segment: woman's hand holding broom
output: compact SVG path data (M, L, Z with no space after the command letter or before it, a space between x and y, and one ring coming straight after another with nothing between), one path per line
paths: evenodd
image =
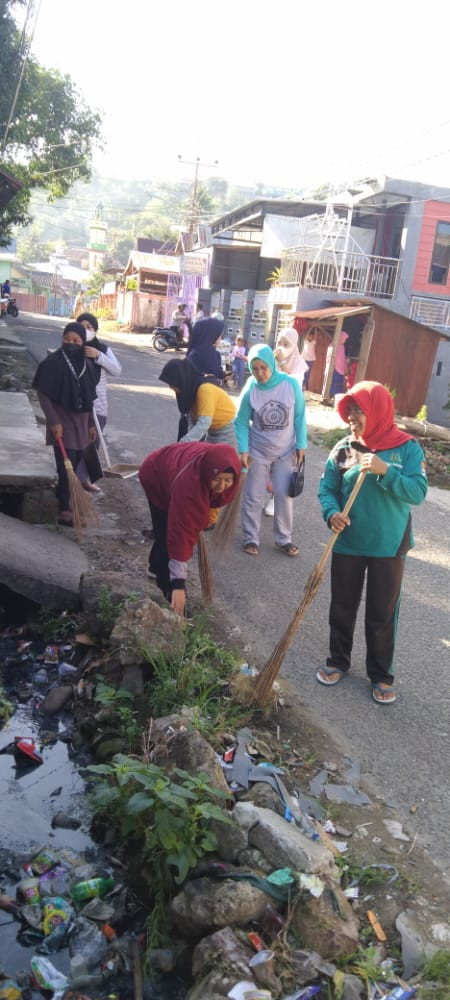
M181 617L184 617L186 602L186 593L185 589L172 589L171 600L171 606L174 612Z
M63 429L62 424L55 424L57 425L52 425L50 426L50 430L54 437L57 443L62 437L63 431Z

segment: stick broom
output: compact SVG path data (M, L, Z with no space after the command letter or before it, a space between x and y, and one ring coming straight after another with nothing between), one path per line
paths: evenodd
M68 457L61 436L57 442L62 454L68 481L70 496L70 504L74 529L79 532L81 529L98 523L98 515L91 498L86 492L78 478Z
M318 591L322 582L328 560L339 533L333 533L319 561L311 572L305 585L301 601L288 626L262 670L256 682L252 697L252 702L259 707L264 707L270 700L273 684L278 674L284 659L306 610L312 602ZM359 476L342 512L343 516L347 516L363 484L366 474L366 470L360 472Z
M203 530L199 532L197 544L198 566L202 595L205 604L212 603L214 595L214 582L205 539Z

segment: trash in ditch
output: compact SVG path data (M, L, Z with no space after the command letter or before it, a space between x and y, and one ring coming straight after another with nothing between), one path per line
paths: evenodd
M403 832L402 824L400 822L393 820L388 820L384 819L383 822L386 827L388 831L394 839L409 842L410 838Z
M75 666L64 661L59 664L58 669L58 673L61 678L73 675L77 673L79 668Z
M386 935L374 911L368 910L366 914L369 922L379 942L384 942L387 940Z
M16 885L16 895L19 901L20 900L25 904L30 904L37 903L40 898L39 880L36 878L26 878L28 879L23 879Z
M46 645L43 656L43 663L47 665L57 665L59 661L59 651L57 645Z
M48 683L48 676L47 671L43 668L39 668L33 676L33 682L38 685L42 686Z
M31 866L32 870L35 875L42 875L54 868L58 865L59 859L58 854L49 847L45 846L31 860Z
M331 783L327 783L324 790L327 798L330 801L341 804L345 803L351 805L359 806L371 804L371 800L364 792L357 790L351 785L340 785Z
M22 995L22 990L14 980L10 978L5 978L0 981L0 1000L18 1000Z
M17 762L19 763L34 764L39 765L43 763L43 759L40 753L37 751L35 743L33 739L28 737L14 737L13 752Z
M35 981L39 989L47 991L56 994L60 994L68 987L68 981L67 977L57 970L53 964L45 957L33 956L30 962L34 981Z
M299 878L300 888L308 890L313 897L320 898L325 888L325 884L321 878L317 875L304 873L300 873Z
M98 877L78 882L71 886L70 890L70 894L73 900L77 902L82 902L97 896L105 896L114 886L114 879L110 877Z

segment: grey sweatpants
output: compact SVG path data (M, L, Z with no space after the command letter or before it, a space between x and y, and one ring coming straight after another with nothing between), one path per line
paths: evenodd
M258 458L252 458L252 462L246 474L241 513L241 520L244 539L244 544L253 543L258 545L261 525L261 518L266 494L267 482L271 478L274 500L274 540L277 545L285 545L291 543L292 539L293 509L293 500L287 496L289 482L294 466L293 455L288 456L271 461Z

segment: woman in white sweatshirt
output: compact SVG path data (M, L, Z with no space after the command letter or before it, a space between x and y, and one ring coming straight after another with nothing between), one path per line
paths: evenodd
M116 357L110 347L97 338L98 326L98 320L93 314L83 313L77 318L77 322L82 323L86 330L86 338L85 355L93 360L101 369L100 379L97 385L97 397L93 406L102 432L106 424L108 411L107 404L107 375L120 376L122 368L121 364ZM77 474L85 490L91 493L101 493L100 488L89 481L89 476L83 459L77 468ZM100 445L97 436L97 447Z

